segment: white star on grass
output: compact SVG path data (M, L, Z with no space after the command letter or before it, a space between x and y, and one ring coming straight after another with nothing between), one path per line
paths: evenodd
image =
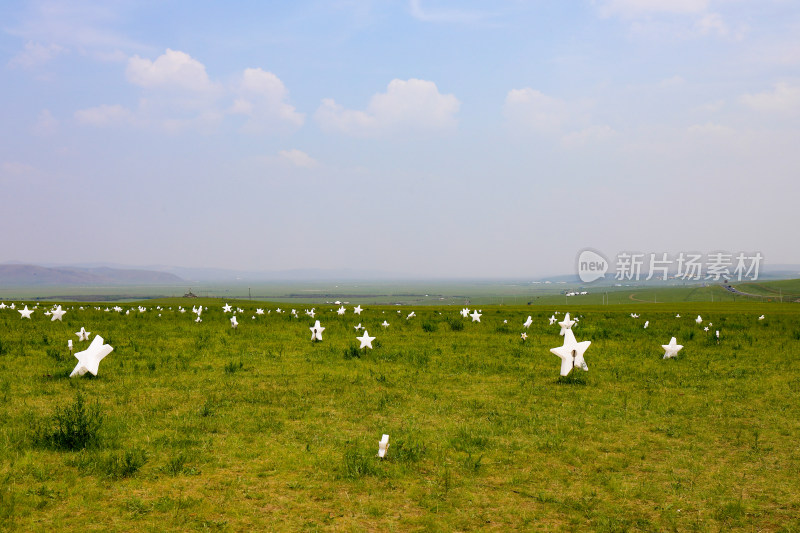
M549 350L562 359L561 372L561 376L565 376L569 374L571 370L575 367L588 371L588 367L584 359L583 355L590 345L592 341L577 342L571 329L566 329L564 335L564 344L560 347Z
M361 344L360 349L368 348L372 349L372 342L377 337L370 337L366 328L362 337L357 337Z
M113 351L113 347L104 343L104 339L98 335L94 339L86 350L76 353L75 356L78 360L78 363L70 375L70 377L81 376L88 372L96 376L98 371L100 361Z
M676 357L678 353L683 347L683 345L678 345L675 337L672 337L668 345L662 345L665 351L665 353L663 357L664 359L669 358Z

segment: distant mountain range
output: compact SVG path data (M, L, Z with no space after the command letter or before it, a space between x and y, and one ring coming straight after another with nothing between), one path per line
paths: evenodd
M121 269L105 267L84 268L74 267L45 267L33 265L15 264L0 265L0 285L5 287L14 286L95 286L118 285L165 285L186 284L183 279L174 274L165 272L135 269Z

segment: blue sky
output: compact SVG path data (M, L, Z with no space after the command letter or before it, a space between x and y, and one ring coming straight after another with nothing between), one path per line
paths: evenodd
M791 0L430 1L162 2L10 1L0 5L0 125L0 190L7 231L3 233L0 260L58 263L103 262L273 270L297 268L350 268L422 276L532 277L572 271L577 253L588 246L611 256L619 252L761 251L767 264L800 263L795 236L800 217L792 206L800 195L800 6Z

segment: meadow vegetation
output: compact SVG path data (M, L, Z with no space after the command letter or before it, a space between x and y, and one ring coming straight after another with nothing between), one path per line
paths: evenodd
M70 303L63 322L49 322L42 303L29 322L9 308L0 312L0 530L21 531L108 529L116 531L254 530L455 531L477 530L630 531L800 531L800 306L794 304L690 302L604 306L484 306L480 323L461 317L456 306L414 307L417 317L405 320L410 308L366 306L363 314L338 316L333 305L314 305L324 330L322 342L309 341L314 318L276 313L277 304L230 301L244 310L234 331L222 309L223 300L176 300L146 301L147 312L115 313ZM555 311L577 315L576 338L593 341L585 356L590 372L559 378L560 360L548 350L563 343L557 329L546 320ZM89 345L74 335L82 326L115 347L94 377L68 378L76 361L66 348L70 338L80 351ZM360 322L376 338L373 350L359 350L354 326ZM662 347L673 335L684 348L675 359L664 360ZM178 305L209 305L197 324L191 311L178 313ZM386 460L375 457L383 433L391 436ZM534 318L525 342L519 337L528 314ZM698 314L713 325L707 333L693 321ZM271 312L258 317L256 306Z

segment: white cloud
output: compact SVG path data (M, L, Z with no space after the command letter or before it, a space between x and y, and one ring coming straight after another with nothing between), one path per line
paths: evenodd
M719 13L707 13L698 20L695 25L699 32L703 35L715 34L721 36L727 36L729 33L729 29Z
M257 131L267 127L277 125L288 125L294 127L300 127L304 122L304 114L297 112L293 106L286 102L288 91L282 81L274 74L259 68L249 68L244 70L240 80L238 90L240 97L235 100L229 112L249 116L250 120L244 128Z
M601 14L605 16L617 15L626 18L634 18L655 13L692 14L702 13L706 11L709 4L709 0L607 0L598 2Z
M56 44L52 44L46 45L28 41L25 45L23 50L12 58L8 63L8 67L19 67L29 69L43 65L66 51L64 48Z
M132 124L136 122L136 118L133 112L126 108L120 105L104 105L106 104L77 111L73 115L79 123L102 127L123 124Z
M741 102L755 110L769 112L781 112L790 113L800 110L800 85L793 86L787 83L776 83L774 90L755 94L745 94L740 97Z
M338 131L357 136L366 136L396 131L417 130L444 130L455 127L456 123L455 115L461 106L459 100L453 94L441 94L434 82L416 79L403 80L395 79L388 84L387 92L375 94L371 99L366 111L347 110L331 99L323 99L322 104L314 116L323 129Z
M47 136L52 135L57 131L59 123L58 119L55 118L48 109L42 109L38 115L37 120L32 129L35 134L41 136Z
M540 131L550 131L560 129L570 118L571 110L567 103L563 100L545 95L539 91L531 88L513 89L506 96L504 111L505 117L515 123L522 124Z
M283 150L278 153L279 157L298 167L305 168L312 168L318 165L316 160L303 151L296 149L290 150Z
M127 79L132 83L145 88L157 88L180 89L199 92L212 90L214 86L209 79L204 65L184 52L167 49L165 53L152 61L148 59L142 58L137 55L129 59L126 71Z

